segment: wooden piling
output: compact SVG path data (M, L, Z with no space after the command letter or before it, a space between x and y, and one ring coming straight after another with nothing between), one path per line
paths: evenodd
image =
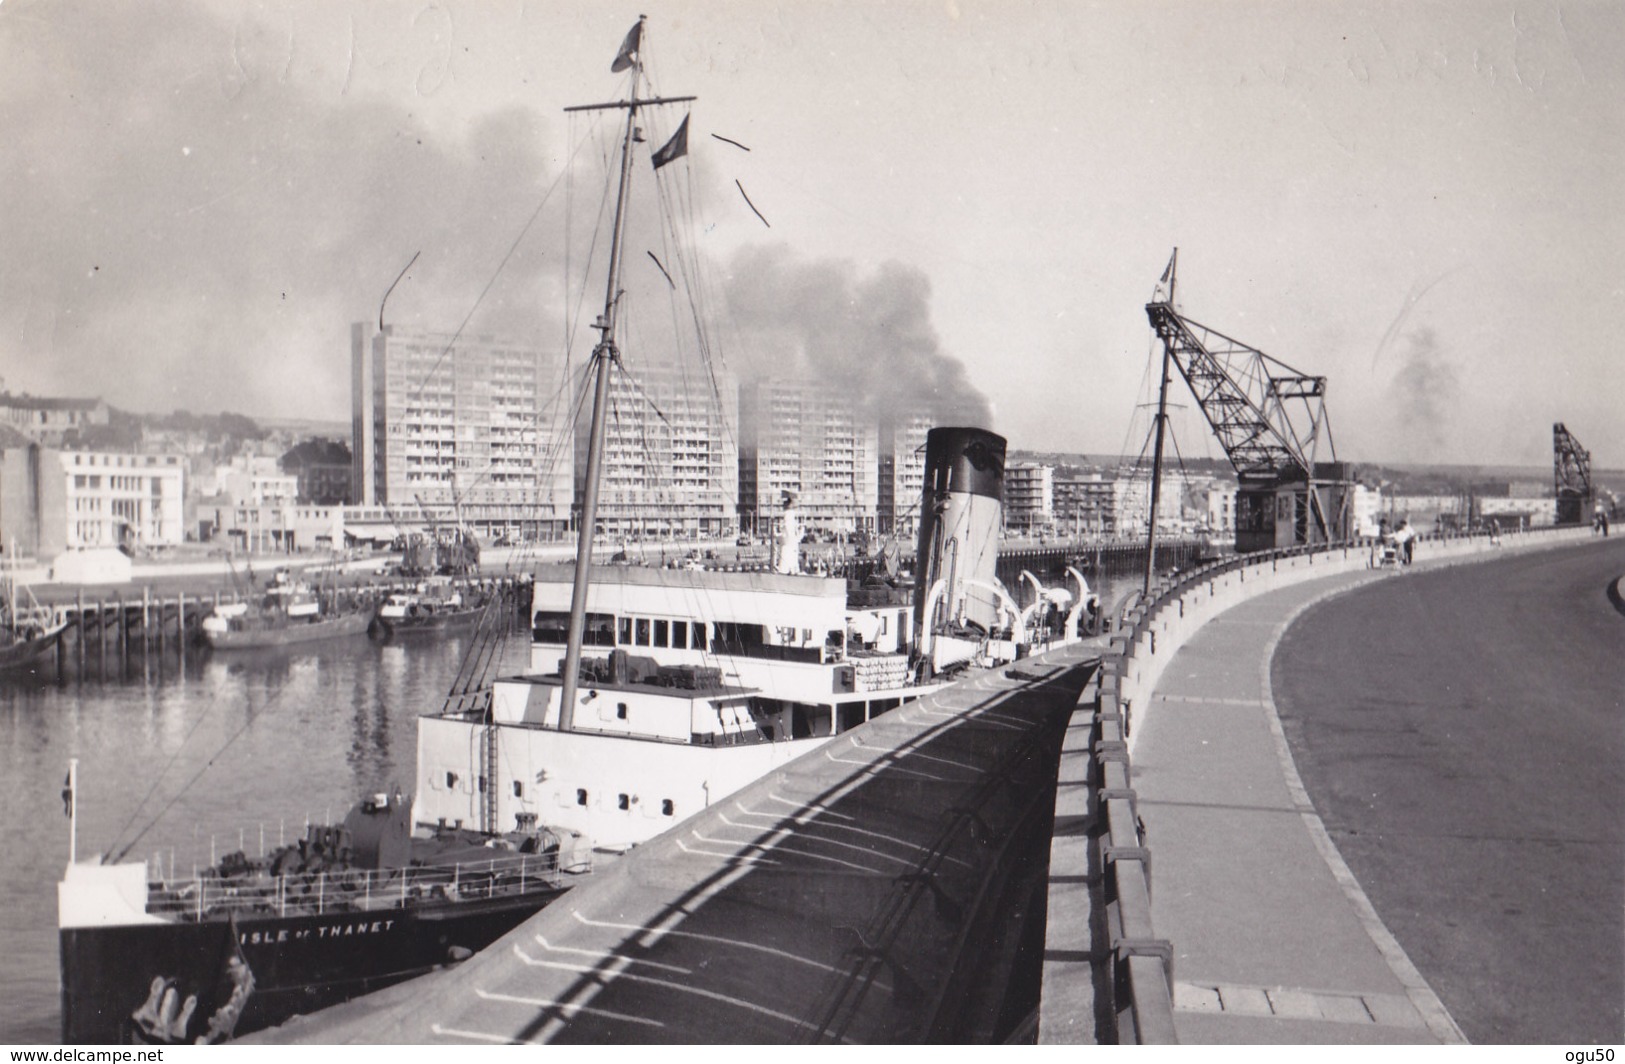
M83 588L76 591L76 616L77 620L76 635L76 651L78 670L82 677L86 661L85 639L86 635L86 620Z

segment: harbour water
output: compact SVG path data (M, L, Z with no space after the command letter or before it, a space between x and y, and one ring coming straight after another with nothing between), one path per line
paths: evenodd
M0 800L10 815L0 885L10 903L0 909L0 1042L34 1044L56 1042L59 1025L56 887L68 857L69 833L62 794L69 758L78 758L79 854L128 850L127 858L148 858L184 873L240 848L253 855L302 835L306 821L339 818L360 795L413 784L417 715L439 709L469 639L466 635L408 637L385 643L358 636L304 648L220 654L195 647L109 662L109 673L54 677L0 681ZM501 673L521 671L528 657L528 632L518 623L502 653ZM1108 610L1136 580L1104 573L1092 583ZM1024 606L1032 592L1019 580L1011 589ZM1038 572L1049 585L1063 580L1061 572Z
M160 859L182 872L240 848L252 854L301 835L306 821L341 817L357 797L396 785L410 791L416 750L415 717L440 707L469 637L454 635L404 638L380 643L361 636L291 651L211 654L199 648L133 659L107 678L9 678L0 685L0 801L8 814L0 884L7 902L0 912L0 1043L51 1044L59 1033L56 887L68 858L69 835L62 794L69 758L78 758L79 855L129 846L129 858ZM528 638L521 627L503 649L503 672L522 669L528 654Z

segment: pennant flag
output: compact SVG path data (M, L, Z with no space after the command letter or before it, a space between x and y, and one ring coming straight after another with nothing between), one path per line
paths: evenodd
M641 29L643 24L641 20L631 28L626 36L612 64L611 72L620 72L632 66L637 60L637 55L640 49Z
M685 116L677 131L666 144L653 154L652 158L653 168L657 170L668 163L687 154L688 124L689 118Z
M72 775L71 771L65 778L63 789L61 795L64 805L64 813L71 818L73 811L73 803L74 797Z

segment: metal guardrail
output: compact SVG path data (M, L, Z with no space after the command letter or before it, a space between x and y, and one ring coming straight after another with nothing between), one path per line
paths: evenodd
M233 914L283 917L396 910L423 903L451 903L513 896L558 889L562 880L558 852L543 854L520 854L446 866L411 866L406 868L374 870L350 869L272 876L249 873L239 876L202 875L181 881L149 880L146 912L167 919L199 921Z
M1206 585L1211 595L1216 579L1235 572L1239 584L1246 584L1248 572L1279 571L1281 563L1303 558L1312 570L1317 558L1347 560L1365 553L1368 567L1377 567L1380 542L1369 537L1334 543L1236 555L1164 578L1120 619L1109 650L1102 658L1091 737L1096 797L1101 820L1100 865L1103 874L1109 947L1111 1010L1116 1019L1119 1043L1170 1044L1178 1042L1173 1019L1173 950L1170 941L1157 938L1151 921L1152 855L1138 814L1136 793L1132 787L1128 743L1132 725L1132 699L1122 698L1122 684L1142 645L1147 656L1158 654L1155 624L1163 610L1177 610L1183 618L1188 594ZM1435 534L1419 537L1424 545L1476 540L1517 544L1558 528L1491 534L1487 531Z

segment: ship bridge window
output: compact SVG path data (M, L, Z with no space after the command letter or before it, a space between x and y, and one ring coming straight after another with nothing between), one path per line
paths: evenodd
M688 622L681 620L671 621L671 647L680 649L688 647L689 643Z
M720 645L719 650L725 651L754 646L759 646L766 642L766 634L764 625L719 621L714 623L714 639Z
M635 637L634 641L637 646L650 646L650 621L646 618L637 618L635 622Z
M618 619L617 631L618 635L618 645L631 645L632 641L632 620L628 617L623 617Z
M704 651L707 647L706 625L703 621L693 621L690 630L690 644L691 648Z
M569 616L568 611L537 611L533 618L533 640L537 643L547 645L566 645L568 636ZM591 646L613 646L615 618L611 614L591 613L586 615L582 645Z
M670 623L664 619L656 619L653 623L653 645L659 647L670 647Z

